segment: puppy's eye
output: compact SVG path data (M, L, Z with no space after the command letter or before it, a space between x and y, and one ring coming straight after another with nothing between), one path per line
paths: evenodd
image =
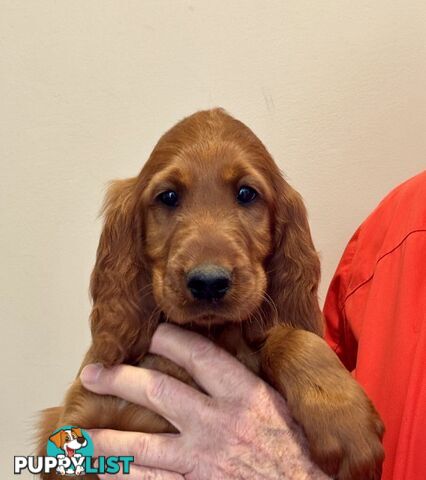
M179 200L178 195L175 191L169 190L170 191L161 192L163 193L159 194L158 199L164 204L170 207L174 207L178 206Z
M254 201L257 196L257 191L254 189L248 186L242 186L239 190L237 195L237 199L239 203L243 204L247 204L252 202L253 201Z

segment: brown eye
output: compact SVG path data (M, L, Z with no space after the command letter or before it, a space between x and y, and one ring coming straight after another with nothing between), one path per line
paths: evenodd
M178 206L179 202L178 194L174 191L171 190L163 192L159 194L158 199L164 204L170 207L174 207Z
M254 189L248 186L242 186L239 190L237 195L237 199L239 203L243 204L247 204L253 202L257 196L257 191Z

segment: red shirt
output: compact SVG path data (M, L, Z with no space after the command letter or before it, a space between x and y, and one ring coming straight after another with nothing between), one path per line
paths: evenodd
M385 458L382 480L426 480L426 175L426 171L405 182L390 193L357 230L347 246L328 291L324 309L327 327L326 339L375 404L385 424L386 430L384 438Z

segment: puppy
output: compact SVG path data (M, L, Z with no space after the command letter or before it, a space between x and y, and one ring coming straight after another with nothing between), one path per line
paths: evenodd
M139 175L111 183L104 207L105 220L91 281L93 308L91 315L92 344L81 366L97 361L108 367L122 363L157 369L188 383L193 383L187 372L163 358L147 354L153 332L160 322L172 322L203 333L233 354L278 390L286 400L293 416L304 429L312 458L326 473L342 480L360 480L379 479L383 457L381 441L383 426L374 407L322 338L323 324L317 297L320 269L318 257L312 242L305 209L300 196L284 179L264 145L249 128L220 109L196 113L181 121L161 137ZM148 432L175 432L174 428L164 419L144 408L107 396L99 396L85 390L77 377L67 394L63 406L45 411L39 433L41 455L50 432L64 424L78 425L83 428L104 428Z

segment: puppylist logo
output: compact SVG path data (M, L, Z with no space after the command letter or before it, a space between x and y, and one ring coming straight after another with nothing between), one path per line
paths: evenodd
M18 475L27 470L32 474L48 473L55 471L57 475L65 476L63 475L81 476L87 474L117 474L119 473L128 474L130 469L130 464L134 461L134 457L130 456L121 456L97 457L94 463L94 448L92 440L86 431L78 427L72 426L63 426L53 432L48 441L47 446L47 455L38 457L30 456L14 456L14 474Z

